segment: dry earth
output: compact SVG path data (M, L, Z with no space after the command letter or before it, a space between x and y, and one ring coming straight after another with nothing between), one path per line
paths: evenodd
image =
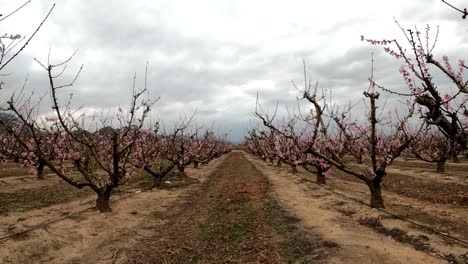
M117 191L112 200L113 212L102 214L88 208L92 207L95 198L92 192L70 188L51 175L45 180L39 181L12 167L0 167L0 238L55 219L65 218L18 236L0 240L0 263L263 263L468 263L468 249L465 245L419 228L341 196L335 192L363 201L369 200L366 186L337 172L329 178L326 187L313 184L314 176L301 170L294 176L287 167L277 168L240 151L234 151L198 169L187 169L188 178L176 178L160 190L140 191L145 182L138 182ZM401 161L392 171L384 191L387 210L463 240L468 240L468 206L465 202L468 182L464 165L451 164L444 175L440 176L422 163ZM442 189L448 185L445 196ZM433 188L428 194L425 188ZM407 189L408 183L415 186Z
M159 214L172 209L181 199L189 199L185 197L193 190L199 188L202 183L226 157L222 157L199 169L188 169L187 173L194 183L175 188L167 188L162 190L146 191L139 189L128 189L114 195L110 202L114 212L102 214L95 211L86 209L93 206L95 197L91 195L68 203L57 204L42 208L29 210L22 212L11 212L0 218L0 237L20 231L45 222L85 210L84 212L16 237L0 241L0 263L115 263L124 256L126 251L133 248L136 241L141 237L154 234L154 228L157 223L154 218ZM49 185L43 181L36 181L41 190L43 186L56 185L55 179L49 179Z
M337 244L329 241L317 234L305 231L301 226L296 224L301 220L292 217L278 205L276 201L270 196L272 192L267 178L250 163L246 159L243 153L238 151L234 151L229 154L225 161L209 178L199 191L193 193L192 200L187 202L186 209L168 217L168 215L161 216L168 221L162 223L155 234L144 238L135 251L129 263L327 263L330 256L334 255L338 248Z
M273 186L281 205L286 208L295 216L301 220L301 224L312 231L321 234L324 238L337 243L341 248L337 256L330 259L330 263L448 263L468 263L468 248L465 244L450 240L389 216L389 215L355 202L335 193L329 190L344 194L348 197L367 202L369 198L367 187L351 178L335 175L329 177L327 186L323 187L313 183L315 176L302 170L296 175L291 174L287 168L278 168L253 157L249 155L248 159L268 177ZM468 207L452 204L427 202L422 199L412 198L389 191L384 191L387 210L409 218L419 223L433 226L434 228L466 241L468 237ZM381 223L387 232L385 235L376 231ZM462 178L458 183L466 188L466 179Z

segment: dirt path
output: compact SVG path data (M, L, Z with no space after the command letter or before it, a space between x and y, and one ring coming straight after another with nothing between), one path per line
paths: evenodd
M281 205L286 208L296 217L301 220L301 224L306 228L320 234L326 239L337 243L340 247L338 254L330 259L330 263L445 263L453 256L463 255L455 263L467 263L466 255L468 248L461 245L454 244L435 236L411 228L398 220L391 219L386 215L338 196L313 183L305 181L303 175L294 175L288 172L286 168L279 169L251 156L247 156L249 161L251 162L268 177L279 200ZM372 229L361 224L364 218L376 225L383 223L390 233L395 227L403 232L394 232L401 235L402 240L407 239L409 243L401 243L392 238L393 233L383 235ZM348 185L348 190L353 189L355 194L357 187ZM413 248L419 246L420 252ZM398 197L399 201L402 202L402 198ZM414 244L410 241L419 241ZM411 202L405 199L405 203ZM364 193L366 199L368 195Z
M191 201L188 201L183 210L176 211L171 215L163 215L159 217L169 220L162 225L154 235L144 238L135 251L131 263L326 263L328 258L337 251L337 245L324 239L320 236L301 229L296 224L299 220L292 217L281 208L277 204L270 196L270 188L266 177L247 161L243 153L239 151L233 151L228 156L223 164L214 172L203 186L200 191L194 193Z

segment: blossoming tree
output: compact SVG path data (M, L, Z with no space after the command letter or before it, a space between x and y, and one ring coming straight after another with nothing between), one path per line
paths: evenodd
M435 57L433 53L438 37L438 28L433 39L430 33L431 29L428 24L423 34L416 26L414 29L405 29L397 23L403 33L404 41L402 42L396 39L386 39L380 40L370 39L363 36L360 39L375 46L381 46L386 53L401 63L400 72L407 86L407 90L402 92L388 89L381 85L377 85L383 90L400 96L414 99L416 103L423 107L425 111L421 111L421 116L425 119L428 124L437 126L442 133L447 137L452 145L450 149L455 152L458 148L467 150L468 144L468 131L466 126L468 115L468 109L465 107L468 100L468 81L465 80L464 71L467 67L464 59L459 59L455 65L448 56L444 56L440 59ZM446 76L451 83L444 83L440 76ZM451 84L453 89L448 88ZM454 156L456 152L450 154Z
M445 172L445 166L446 162L450 157L453 152L450 148L454 145L450 143L448 138L446 137L435 128L427 127L429 128L424 129L420 135L412 143L409 149L412 155L419 159L427 162L436 163L437 167L436 171L439 173Z
M420 129L410 129L409 120L413 115L415 107L411 100L406 104L407 109L406 113L390 112L385 116L378 114L378 100L380 95L375 89L375 83L371 75L369 89L363 93L370 105L366 114L366 122L361 124L366 129L356 129L357 121L345 117L349 110L339 113L325 96L317 94L317 84L313 90L310 84L302 90L302 98L312 104L310 116L306 119L311 126L311 134L316 138L317 142L310 142L303 151L304 154L309 154L326 162L338 169L361 180L368 186L370 193L370 207L381 208L385 206L381 190L381 183L386 174L386 170L392 163L410 144L419 133ZM362 144L359 150L367 149L359 155L365 155L362 168L350 165L344 158L344 154L353 150L349 146L354 144ZM295 138L285 133L273 123L273 119L257 111L257 115L262 121L265 126L291 139ZM300 145L298 140L295 145ZM305 75L305 83L308 83Z
M95 132L89 132L85 127L84 116L75 116L71 104L71 96L67 103L61 106L59 93L62 89L73 85L79 73L73 81L64 85L57 84L58 78L56 71L60 72L71 58L63 63L55 64L41 65L47 73L50 85L49 90L52 100L53 117L47 117L46 122L38 122L38 117L34 115L38 105L32 102L32 96L22 102L20 96L12 95L3 110L13 113L20 120L20 126L25 128L31 133L27 140L20 134L18 129L8 126L3 126L28 153L23 158L31 162L38 160L45 164L49 169L69 184L78 188L89 187L97 194L96 207L101 213L111 211L110 198L113 189L127 182L130 178L138 173L138 169L129 163L132 153L138 150L135 143L140 135L146 117L153 102L141 99L144 91L134 93L129 108L125 111L120 106L115 116L118 128L107 128L105 122L102 123L92 120ZM73 169L80 173L81 177L75 177L69 166L70 161L73 165ZM52 162L50 158L50 152L55 153L56 162Z

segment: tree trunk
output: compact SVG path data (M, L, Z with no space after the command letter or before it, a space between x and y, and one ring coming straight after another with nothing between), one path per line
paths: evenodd
M194 161L194 168L198 168L199 166L199 162L198 161Z
M295 174L299 171L297 171L297 166L295 165L290 165L291 167L291 171L294 175Z
M180 176L184 176L186 175L185 172L185 167L184 165L180 165L178 164L177 166L179 171L178 175Z
M277 160L276 166L278 167L282 167L281 161L279 160Z
M45 163L41 161L40 160L37 164L36 170L37 168L37 179L40 180L44 180L45 178L44 171Z
M324 171L322 169L318 168L317 167L316 179L316 183L320 185L325 184L326 184L326 178L324 174Z
M158 176L153 176L153 183L149 188L150 190L154 188L160 188L161 186L162 177Z
M380 182L372 181L368 184L368 185L371 195L370 206L373 208L384 208L384 204L382 195L381 191L381 187Z
M361 156L357 157L356 160L357 164L363 164L364 162L364 158Z
M444 160L442 161L437 161L437 168L436 172L439 173L444 173L445 171L445 165L446 161Z
M112 210L110 206L110 197L112 189L113 188L108 187L104 187L100 189L99 190L97 193L98 196L96 200L96 206L97 210L102 213L107 212L111 212Z

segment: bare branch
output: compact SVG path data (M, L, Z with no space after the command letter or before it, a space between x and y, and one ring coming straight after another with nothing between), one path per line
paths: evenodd
M29 43L39 30L48 18L53 10L55 6L55 3L54 3L47 14L39 25L33 33L23 45L11 58L7 60L4 64L0 65L0 71L14 59L18 54L24 50L24 49Z
M14 14L24 7L32 1L30 0L27 1L22 5L15 10L4 16L3 14L0 14L0 22L6 19Z
M468 14L467 10L465 7L464 10L462 10L456 7L444 0L441 1L443 2L452 8L461 13L462 13L462 19L466 19L466 18Z

